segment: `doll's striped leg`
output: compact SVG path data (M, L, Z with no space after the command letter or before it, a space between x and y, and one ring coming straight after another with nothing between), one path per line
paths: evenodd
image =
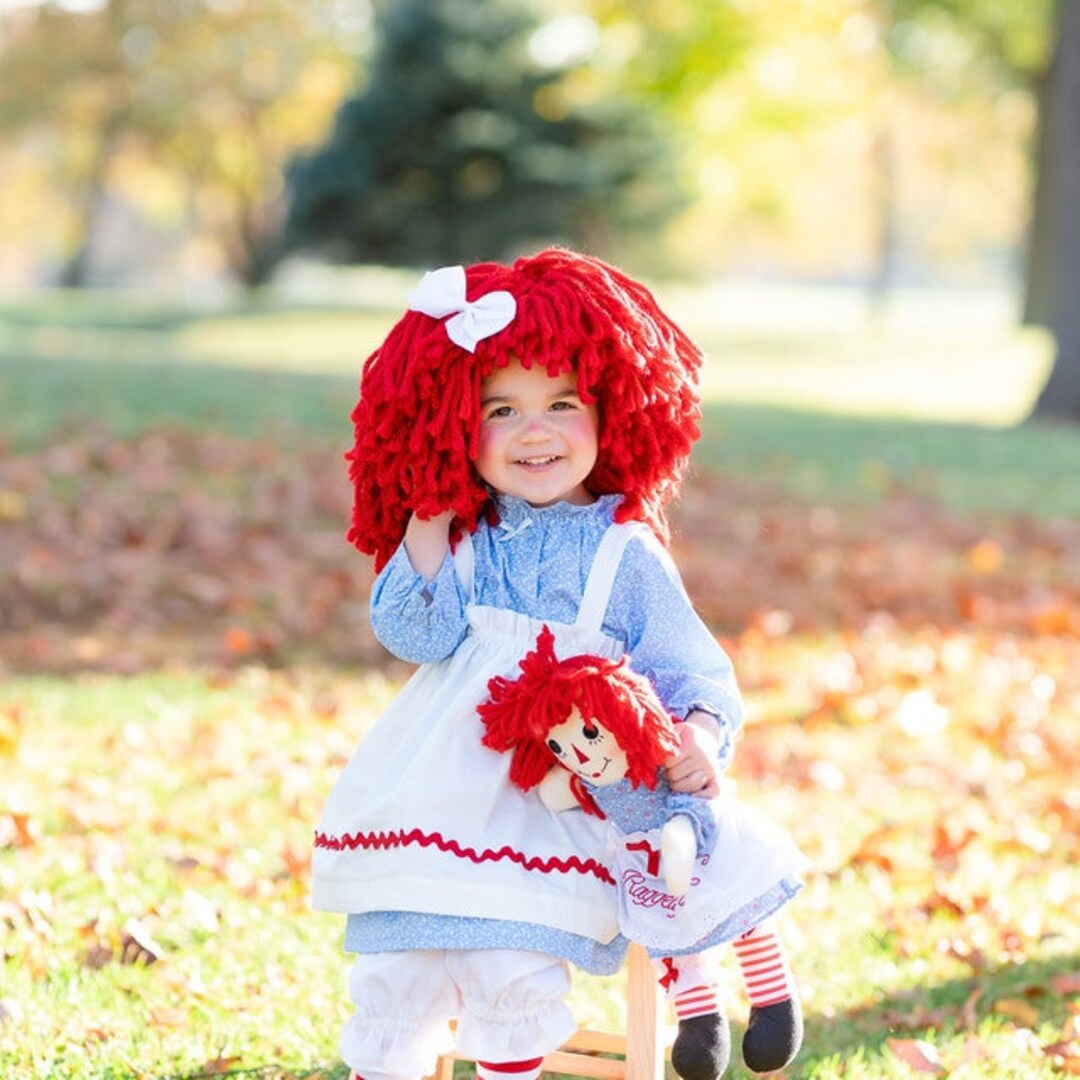
M678 1031L672 1047L672 1066L682 1080L718 1080L726 1070L730 1055L730 1038L727 1019L723 1007L714 957L708 952L689 956L665 957L654 961L658 979L674 1009L678 1022Z
M802 1015L796 988L783 945L774 926L767 922L742 935L733 943L751 1006L749 1021L742 1045L744 1061L752 1071L764 1073L782 1068L792 1060L801 1046L803 1031Z

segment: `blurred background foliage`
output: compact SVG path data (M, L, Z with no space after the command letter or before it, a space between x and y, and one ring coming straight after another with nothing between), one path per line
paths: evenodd
M1033 413L1056 420L1080 420L1080 137L1069 120L1080 106L1080 4L1057 0L482 0L0 0L0 287L10 299L47 286L137 288L208 310L329 262L412 268L504 257L551 242L583 247L650 279L781 281L856 287L877 303L905 288L977 288L1008 292L1026 321L1049 328L1058 352Z
M314 248L351 261L405 263L496 256L539 239L585 243L616 260L682 274L768 274L873 285L999 282L1018 275L1029 217L1037 81L1048 65L1051 0L558 0L541 4L526 0L170 0L6 0L0 7L0 160L6 196L0 209L0 283L10 289L39 283L210 286L264 282L287 253Z

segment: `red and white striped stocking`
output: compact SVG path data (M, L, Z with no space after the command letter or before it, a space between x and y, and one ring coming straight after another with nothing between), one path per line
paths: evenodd
M749 999L752 1007L763 1007L793 998L797 995L794 980L786 958L784 947L776 931L768 922L754 928L735 940L733 944Z
M681 1021L697 1016L708 1015L720 1012L721 1008L721 1002L718 989L715 984L703 985L678 992L671 999L677 1018Z

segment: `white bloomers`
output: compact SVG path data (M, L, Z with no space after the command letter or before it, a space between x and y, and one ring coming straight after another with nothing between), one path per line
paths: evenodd
M558 1048L577 1028L565 999L571 985L568 963L543 953L516 950L484 949L479 950L419 950L358 955L349 973L349 993L355 1008L342 1033L341 1052L343 1060L366 1080L411 1080L433 1073L438 1057L455 1045L463 1057L498 1063L538 1058ZM447 1025L452 1017L458 1020L456 1040Z

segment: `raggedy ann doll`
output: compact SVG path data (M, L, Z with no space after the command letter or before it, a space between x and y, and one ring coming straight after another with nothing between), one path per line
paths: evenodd
M354 1011L343 1028L342 1057L362 1080L410 1080L428 1074L451 1043L450 1018L455 1018L457 1051L477 1061L480 1076L529 1080L576 1027L566 1001L571 963L594 974L615 971L626 956L609 872L603 862L605 824L593 815L552 813L509 780L509 757L483 746L477 709L493 676L512 674L546 623L563 650L615 658L627 653L680 722L665 773L675 790L713 790L743 716L731 662L694 610L667 551L666 504L677 491L698 433L697 377L703 355L639 282L593 257L555 248L503 264L449 267L426 274L409 299L409 309L364 365L349 457L355 500L350 539L376 562L370 617L377 637L394 655L421 666L362 740L327 799L313 851L313 904L347 914L345 948L355 956L348 982Z
M490 698L478 708L485 726L484 745L511 754L510 780L526 791L538 788L541 800L553 811L579 806L609 822L606 861L617 883L620 932L645 946L661 972L680 1023L671 1058L676 1071L687 1080L714 1080L728 1067L729 1033L707 950L731 941L734 946L752 1007L742 1049L747 1066L761 1073L789 1064L801 1044L802 1022L795 989L776 930L764 922L796 894L805 860L793 843L768 819L727 795L709 799L673 792L661 773L676 738L674 723L645 679L631 671L626 657L616 661L588 654L557 658L554 637L545 626L514 680L499 676L489 683Z

